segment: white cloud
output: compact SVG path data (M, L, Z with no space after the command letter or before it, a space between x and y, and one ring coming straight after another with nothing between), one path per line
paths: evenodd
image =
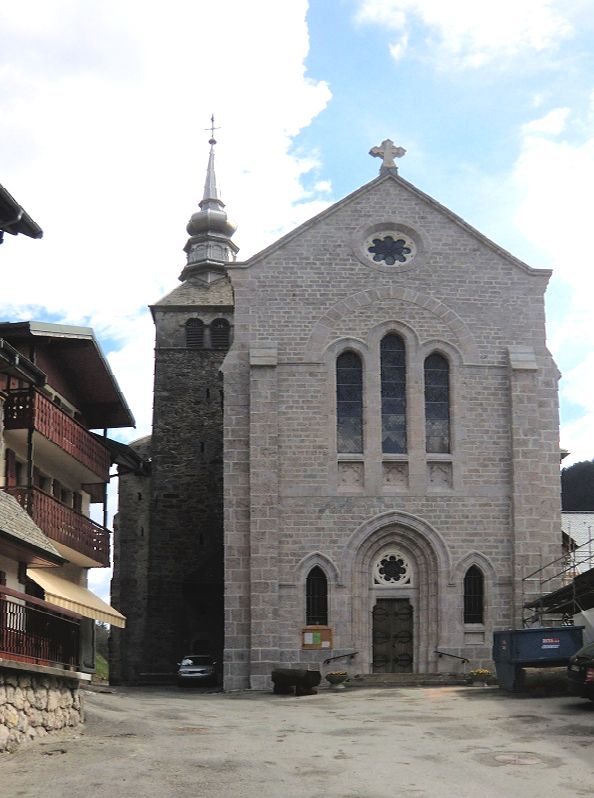
M563 464L594 457L594 328L592 324L592 297L594 293L594 254L591 243L591 186L594 182L594 133L579 117L571 118L566 108L559 108L523 126L521 133L521 150L513 169L510 193L519 202L515 221L526 239L542 252L544 265L553 267L556 285L563 286L565 298L563 305L549 322L549 345L564 374L560 386L561 398L582 410L582 417L562 425L561 442L572 454Z
M566 127L567 119L570 113L570 108L557 108L552 110L540 118L531 121L523 125L522 131L525 136L534 134L557 135L564 131Z
M213 111L218 125L217 176L231 217L242 221L235 238L243 259L326 205L327 189L323 184L313 193L306 193L302 181L306 172L317 173L316 154L292 152L292 138L326 106L331 95L326 84L306 77L304 63L308 51L307 0L210 3L173 0L166 7L137 0L90 0L83 5L75 0L24 0L0 11L0 102L3 108L0 142L3 164L0 180L44 229L42 242L7 236L2 248L3 268L16 278L4 281L0 311L2 318L39 316L40 310L69 323L90 324L119 350L109 357L143 431L150 416L151 395L147 371L153 367L146 306L174 288L185 261L186 223L201 198L208 153L208 123Z
M356 17L361 22L380 25L397 34L399 39L389 47L395 58L400 58L407 39L416 21L421 21L429 30L429 39L424 43L435 44L442 58L445 54L461 66L477 67L489 62L498 62L530 51L539 52L556 48L559 42L573 33L573 26L570 13L575 4L556 0L500 0L496 2L477 2L473 0L379 0L360 0Z
M108 603L110 603L110 583L112 575L111 569L104 569L96 568L88 571L88 588L94 593Z

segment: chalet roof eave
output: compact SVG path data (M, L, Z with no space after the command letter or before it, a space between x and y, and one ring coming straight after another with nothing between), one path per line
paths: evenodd
M0 183L0 230L8 233L12 235L22 234L35 239L40 239L43 235L43 231L41 228L4 187Z
M23 322L0 322L0 337L4 336L13 340L20 340L32 338L43 338L67 341L72 340L84 342L88 348L89 354L88 367L101 375L111 392L112 396L111 404L117 417L117 421L112 418L109 423L101 423L93 424L92 428L108 428L135 427L135 420L131 411L107 360L96 338L92 328L35 321Z
M44 372L36 366L4 339L0 338L0 373L14 377L42 388L46 381L46 376Z

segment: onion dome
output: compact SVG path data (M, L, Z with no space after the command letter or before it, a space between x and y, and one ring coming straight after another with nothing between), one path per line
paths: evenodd
M210 151L203 198L199 204L200 209L191 216L186 228L190 237L183 250L187 253L187 263L179 279L183 281L196 275L206 282L219 278L224 273L226 264L234 261L239 248L230 240L237 226L228 220L224 204L218 194L214 165L214 147L216 140L212 136L209 141ZM214 118L211 125L214 132Z

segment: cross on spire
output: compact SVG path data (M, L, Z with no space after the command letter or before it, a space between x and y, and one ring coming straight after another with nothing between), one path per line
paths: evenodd
M211 137L209 141L209 144L213 145L217 143L214 137L214 131L220 129L220 127L215 127L215 123L214 114L212 114L211 117L211 124L209 128L206 128L206 130L210 130L211 134Z
M380 157L383 159L380 169L380 175L387 171L392 173L397 174L397 167L393 158L401 158L406 154L406 150L402 147L394 145L394 142L390 139L385 139L379 146L375 146L370 149L369 154L374 157Z

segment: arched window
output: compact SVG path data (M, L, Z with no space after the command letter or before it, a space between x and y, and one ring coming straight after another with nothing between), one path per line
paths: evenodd
M387 453L404 453L407 449L406 422L406 363L404 342L401 337L395 334L388 334L382 339L380 349L381 371L381 410L382 432L382 452Z
M225 319L220 318L215 320L210 324L211 345L213 349L228 349L230 345L230 327L229 322Z
M322 569L318 566L314 566L309 573L306 580L306 625L327 625L328 621L328 590L327 579Z
M339 355L336 362L337 419L337 452L342 453L359 453L363 451L363 398L362 365L359 355L352 351L347 351Z
M189 348L195 348L200 349L204 348L204 325L201 319L193 318L187 321L185 326L186 334L186 346Z
M480 624L484 623L484 577L482 572L476 565L472 565L467 571L464 577L464 623L469 624Z
M434 353L425 358L424 369L424 382L426 434L426 451L430 453L450 453L450 422L449 365L447 359L440 354Z

